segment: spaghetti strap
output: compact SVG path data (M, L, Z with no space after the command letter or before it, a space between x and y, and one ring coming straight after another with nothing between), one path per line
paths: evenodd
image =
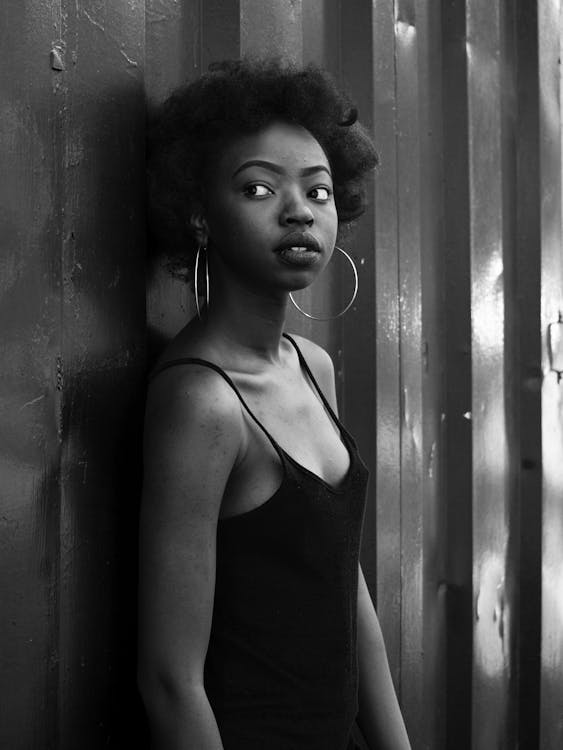
M355 446L355 442L353 438L343 425L327 399L307 363L305 358L293 337L286 333L282 333L284 337L291 342L297 352L300 363L310 379L314 387L331 417L343 435L345 435Z
M164 362L149 373L148 380L152 381L160 372L173 366L194 364L203 366L213 370L223 378L233 390L237 396L241 404L251 418L267 437L279 456L285 472L285 453L272 436L260 421L254 414L244 399L234 382L226 372L217 365L207 360L198 358L178 358Z

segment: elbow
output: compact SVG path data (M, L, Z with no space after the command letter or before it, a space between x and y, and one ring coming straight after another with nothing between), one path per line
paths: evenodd
M146 714L154 748L185 748L214 747L221 745L209 745L201 740L209 733L209 724L211 713L202 681L198 683L178 679L174 676L138 670L137 683Z
M149 668L139 665L137 672L137 686L146 709L149 714L165 705L171 706L184 704L190 701L191 697L204 691L203 678L180 677L174 674Z

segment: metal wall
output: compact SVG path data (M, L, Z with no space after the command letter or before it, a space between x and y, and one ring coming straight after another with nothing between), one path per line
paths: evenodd
M0 9L2 208L0 307L2 316L0 580L3 597L0 745L12 748L123 747L127 735L142 747L146 736L134 689L136 512L141 405L146 363L194 312L189 290L149 263L145 328L143 155L144 101L159 102L174 85L205 70L209 62L250 52L324 64L353 93L382 159L370 188L371 206L352 233L340 239L360 266L360 294L345 319L333 324L310 322L292 311L288 327L326 346L335 359L342 416L355 434L372 475L361 558L384 631L393 674L415 750L515 748L557 750L563 745L563 410L555 337L563 307L561 175L561 12L559 0L346 0L148 0L141 2L6 0ZM336 310L348 293L344 264L335 267L300 299L309 310Z
M8 749L102 748L113 736L122 678L129 686L135 646L135 567L126 555L135 560L136 501L120 473L128 451L127 432L133 399L143 384L145 353L143 158L144 142L144 3L6 0L0 4L0 136L1 253L0 290L1 349L0 490L1 689L0 747Z

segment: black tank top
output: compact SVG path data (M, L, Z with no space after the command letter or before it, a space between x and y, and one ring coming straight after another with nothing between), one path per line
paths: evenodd
M359 456L355 442L338 419L316 381L294 339L284 334L297 350L300 363L339 430L350 455L350 468L337 490L303 466L281 448L249 408L231 378L215 364L196 358L178 359L163 363L151 375L178 364L199 364L215 370L232 387L249 416L266 435L279 456L284 476L278 490L259 507L218 521L215 597L210 639L205 666L205 688L216 718L225 750L350 750L356 746L350 734L357 712L358 673L356 640L357 591L359 552L368 473Z

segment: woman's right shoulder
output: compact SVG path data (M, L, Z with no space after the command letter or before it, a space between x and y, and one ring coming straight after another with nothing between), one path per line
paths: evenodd
M145 432L162 434L172 432L183 439L197 432L200 436L204 433L214 434L216 439L220 436L231 439L242 434L242 417L239 399L231 386L218 372L207 366L195 363L173 365L157 373L149 382L145 412Z

